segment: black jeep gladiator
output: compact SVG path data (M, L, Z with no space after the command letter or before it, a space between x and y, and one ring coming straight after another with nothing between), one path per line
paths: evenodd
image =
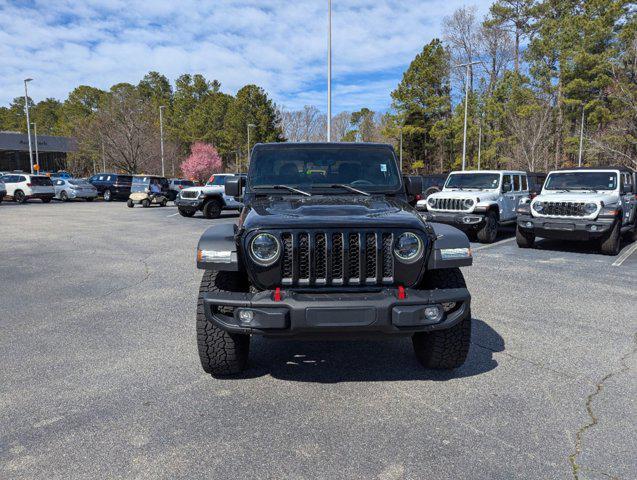
M199 355L205 371L214 375L236 374L246 369L251 335L262 335L267 337L322 338L401 335L411 337L417 358L427 368L453 369L463 364L469 350L471 329L470 295L459 267L472 265L472 258L467 237L454 227L426 222L407 202L408 196L421 192L420 177L400 177L393 148L389 145L324 143L320 144L257 144L253 150L248 178L229 178L225 186L226 195L237 197L243 192L244 207L237 224L221 224L209 228L200 239L197 252L197 267L204 270L197 306L197 335Z

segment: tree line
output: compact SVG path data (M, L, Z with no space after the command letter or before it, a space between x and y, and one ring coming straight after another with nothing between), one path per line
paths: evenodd
M478 18L474 8L464 6L443 20L443 38L431 40L414 58L391 94L391 109L382 113L363 107L358 111L340 113L331 120L334 141L376 141L392 143L398 148L402 137L405 171L416 173L443 172L458 168L461 164L465 105L464 88L468 85L467 167L472 168L518 168L533 171L578 165L581 150L583 165L622 164L637 168L637 6L627 0L497 0L484 18ZM63 102L49 98L35 104L30 101L30 112L40 134L70 135L78 139L78 151L70 156L70 168L79 173L112 168L132 172L159 173L159 107L163 105L167 174L174 172L196 141L212 145L220 155L225 170L245 170L249 129L251 143L279 141L325 141L327 117L315 105L294 111L279 108L260 86L246 85L233 96L222 92L220 83L200 75L181 75L172 86L169 80L158 72L150 72L136 85L120 83L106 91L88 86L76 87ZM0 130L26 131L23 97L0 109ZM473 63L468 69L457 65Z

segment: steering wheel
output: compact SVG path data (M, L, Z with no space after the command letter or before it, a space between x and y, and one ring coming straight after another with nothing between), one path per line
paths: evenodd
M375 185L371 182L366 180L356 180L356 181L350 183L351 186L371 186Z

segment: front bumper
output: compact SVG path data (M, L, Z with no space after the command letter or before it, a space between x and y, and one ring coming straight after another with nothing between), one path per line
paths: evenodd
M518 226L522 231L534 233L536 236L549 239L580 240L584 241L598 239L607 235L613 227L615 220L614 216L606 218L600 217L594 220L571 218L566 219L562 218L556 218L534 217L530 215L519 215L517 221Z
M477 213L457 212L443 212L425 211L420 214L426 220L432 222L443 223L455 226L457 228L465 230L480 226L485 222L485 214L481 212Z
M351 334L409 335L415 332L449 329L470 315L470 294L466 288L433 290L429 291L406 289L405 299L399 299L397 289L387 288L369 292L343 292L325 293L294 291L283 291L280 301L274 301L274 291L250 293L211 292L204 294L205 318L225 330L234 333L282 336L325 335L329 337ZM431 306L439 306L441 313L440 317L432 321L424 317L424 309ZM234 307L233 314L220 314L217 307ZM242 319L240 313L243 309L252 311L251 321Z
M183 199L178 196L174 202L176 206L182 208L182 209L197 210L201 209L204 200L198 199Z

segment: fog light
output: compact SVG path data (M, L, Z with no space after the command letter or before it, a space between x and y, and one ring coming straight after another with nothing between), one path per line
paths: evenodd
M426 319L433 322L435 321L439 321L442 317L442 313L441 309L437 306L433 306L431 307L426 307L424 313Z
M254 312L250 310L240 310L239 313L239 318L242 323L251 323L254 317Z
M592 225L590 228L591 231L596 232L598 228L597 227L596 225Z
M533 223L531 222L526 222L525 225L526 228L531 228L533 227Z

